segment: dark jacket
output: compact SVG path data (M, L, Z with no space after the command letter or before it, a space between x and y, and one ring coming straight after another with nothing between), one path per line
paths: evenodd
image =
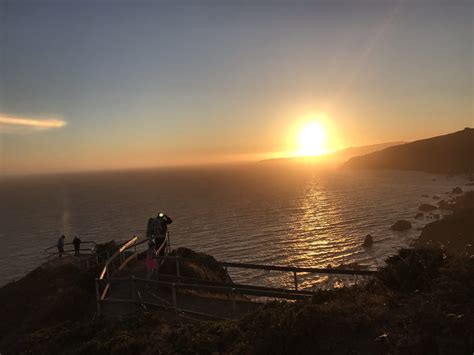
M79 247L79 246L81 243L81 239L80 239L76 237L75 237L72 242L75 247Z

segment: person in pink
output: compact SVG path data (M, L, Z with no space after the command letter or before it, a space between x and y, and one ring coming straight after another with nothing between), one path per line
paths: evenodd
M150 279L156 270L157 266L157 262L155 258L155 247L153 242L149 242L148 247L146 254L146 266L147 270L146 279Z

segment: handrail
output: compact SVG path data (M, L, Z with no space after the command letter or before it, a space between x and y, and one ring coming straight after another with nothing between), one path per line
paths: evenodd
M57 244L53 244L55 245L51 245L45 248L44 247L44 251L51 255L57 254L57 252L50 252L51 249L55 249L57 248ZM81 245L86 244L92 244L94 248L95 246L96 248L97 244L95 241L85 241L81 242ZM71 242L67 243L65 243L64 246L66 246L75 245Z
M290 292L283 292L270 289L266 290L249 288L241 287L237 284L233 285L208 285L198 284L178 283L148 279L138 278L134 278L135 281L160 285L165 286L171 286L177 288L197 290L220 291L231 291L237 294L246 295L244 294L251 295L269 297L277 297L293 299L306 299L311 296L307 294L303 294L295 292L291 292L289 289ZM117 281L121 281L124 279L117 279ZM114 279L110 279L110 281L114 281Z
M169 240L169 232L167 232L165 238L165 239L158 249L157 251L156 249L155 256L159 256L163 248L166 248L164 247L168 246Z
M135 242L135 248L136 246L136 241L138 240L138 236L133 236L130 240L125 243L109 258L103 268L101 274L100 272L99 280L103 280L106 275L108 274L109 268L109 267L118 255L121 255L122 252L130 246L134 244ZM101 300L105 299L106 296L110 288L110 284L108 281L100 297Z
M108 270L109 266L113 260L132 244L138 240L138 236L133 236L131 239L124 244L109 258L104 266L102 271L99 277L99 279L103 279L106 274Z
M167 288L171 288L171 297L174 309L178 310L176 293L178 289L213 291L219 294L223 293L229 295L235 316L236 308L236 295L245 295L272 298L279 298L293 300L301 300L313 296L314 292L307 290L298 290L298 273L328 274L359 275L367 276L377 274L376 270L322 268L269 265L246 263L230 262L225 261L221 262L217 261L217 265L224 267L226 272L229 267L236 268L289 272L294 274L294 289L267 287L242 284L214 282L181 276L179 262L192 262L192 259L166 255L160 256L164 248L169 252L169 233L167 233L164 240L154 254L154 258L160 261L160 266L167 260L174 260L176 264L176 275L160 274L160 279L156 280L146 278L138 278L134 276L130 278L119 278L113 277L116 271L123 269L126 265L138 255L137 245L149 242L149 238L138 242L139 237L135 236L121 246L107 261L99 277L96 281L98 313L100 310L100 301L114 301L113 296L106 299L107 294L112 284L116 282L131 282L131 291L133 296L138 291L135 287L135 282L158 285ZM135 246L135 250L131 255L127 254L124 261L122 252ZM107 284L100 295L99 291L103 282ZM120 255L120 261L118 266L113 262ZM133 298L128 302L136 302L135 296Z
M111 266L116 258L120 255L126 250L132 247L135 247L135 252L124 260L121 260L119 267L116 271L122 270L126 265L138 255L139 251L136 250L136 246L149 242L149 240L145 239L137 243L139 237L134 235L131 239L126 242L108 259L101 272L99 276L99 280L103 280L109 273ZM162 250L169 242L169 233L167 233L165 239L156 252L155 255L159 254ZM108 282L102 293L100 297L101 300L104 300L110 288L110 283Z
M180 283L187 284L198 284L215 286L219 286L224 285L230 287L238 287L246 289L259 290L271 290L276 292L287 293L293 293L311 296L315 293L312 291L298 290L294 290L282 288L269 287L263 286L258 286L246 284L234 283L230 283L211 281L190 277L178 276L171 274L166 274L160 273L158 281L166 281L165 279L171 280L176 280ZM168 282L174 282L170 281Z
M220 266L227 267L241 268L252 269L264 270L277 271L282 271L304 273L338 274L359 275L373 275L378 272L374 270L361 270L349 269L327 268L311 268L305 267L283 266L266 265L258 264L243 263L231 262L226 262L216 261ZM168 259L184 261L188 262L193 260L185 258L174 256L157 256L157 258L164 259Z
M264 265L258 264L241 263L231 262L218 262L220 266L229 267L265 270L279 271L298 272L316 273L331 274L337 274L360 275L373 275L378 272L374 270L363 270L349 269L327 268L311 268L305 267L283 266Z

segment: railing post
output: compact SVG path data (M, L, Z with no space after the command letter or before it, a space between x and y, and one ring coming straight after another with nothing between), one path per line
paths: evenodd
M229 283L229 278L230 278L228 273L228 269L227 266L224 266L224 270L226 275L226 278L225 283Z
M295 290L298 291L298 282L297 277L297 273L294 269L293 274L294 272L294 280Z
M181 276L180 273L179 259L177 258L175 259L176 265L176 276L179 278ZM179 279L178 280L179 283Z
M177 304L176 289L176 284L174 283L172 283L172 299L173 307L176 308L177 308Z
M236 313L236 301L235 288L232 288L231 290L232 302L233 314L235 317Z
M136 297L135 295L136 291L134 290L136 289L135 286L135 277L133 274L131 277L131 287L132 299L134 302Z
M99 283L97 278L96 277L95 282L96 296L96 300L97 314L99 315L101 311L100 302L100 298Z
M106 273L106 277L107 283L109 286L109 290L112 289L112 286L110 282L108 281L110 277L109 269L107 266Z

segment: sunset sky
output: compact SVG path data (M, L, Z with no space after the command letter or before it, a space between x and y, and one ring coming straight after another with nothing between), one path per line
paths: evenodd
M8 174L158 166L260 159L298 151L298 136L303 125L313 120L323 121L326 136L325 149L332 150L344 147L395 141L405 141L451 132L473 124L473 1L440 1L229 1L16 1L0 1L0 174Z

